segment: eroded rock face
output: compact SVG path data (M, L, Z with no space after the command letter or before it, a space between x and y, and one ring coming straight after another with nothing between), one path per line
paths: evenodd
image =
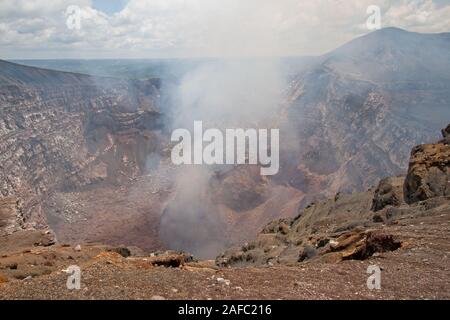
M351 244L345 253L342 254L342 260L349 260L353 259L358 260L363 260L368 258L375 253L387 252L396 250L401 247L401 242L395 239L392 235L380 233L367 232L363 234L362 239Z
M125 81L26 67L0 61L1 74L0 91L0 199L16 198L22 202L21 216L21 228L32 228L45 229L47 225L46 216L42 204L54 190L68 191L89 186L108 179L112 182L132 177L142 173L148 153L156 151L156 137L152 130L158 127L158 120L160 116L158 109L158 89L156 84L150 81ZM17 223L9 222L0 229L17 228Z
M405 202L412 203L425 200L431 198L441 196L446 196L450 195L450 145L442 141L435 144L430 144L420 145L412 149L408 172L405 181L404 188ZM449 126L447 129L443 130L444 138L448 138L448 132Z
M0 198L0 236L10 234L16 231L21 229L23 224L22 209L21 205L20 200L14 197L6 197L4 198Z
M446 128L442 130L443 137L445 138L449 136L450 136L450 123Z
M442 130L442 134L444 139L444 143L450 143L450 123L446 128Z
M336 239L342 241L341 234L355 234L360 235L351 242L355 243L363 239L361 228L370 220L370 208L373 196L373 190L364 193L350 194L342 194L331 199L311 204L299 212L298 216L292 219L278 219L268 224L257 237L256 239L239 248L232 248L226 251L216 259L216 263L221 266L227 266L231 265L238 266L274 264L282 264L293 265L306 260L312 259L331 252L328 248L337 244ZM351 244L347 244L334 251L342 251Z
M403 191L404 177L389 177L381 180L377 188L373 199L372 210L377 211L381 210L387 206L396 206L400 205L403 201Z

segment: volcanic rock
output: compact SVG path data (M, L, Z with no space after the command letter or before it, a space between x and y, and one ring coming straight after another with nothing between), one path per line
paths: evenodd
M102 223L102 230L89 231L95 228L96 223L79 224L89 218L101 219L101 210L117 211L117 204L110 200L113 208L106 208L101 204L101 192L91 192L101 184L109 191L116 185L123 185L146 172L147 155L158 152L158 135L153 129L160 128L159 95L158 86L152 80L138 81L96 77L73 73L48 70L24 66L0 60L0 235L24 229L47 229L49 225L61 239L74 245L82 241L97 241L90 234L108 233L109 243L116 235L108 223ZM91 201L93 208L86 212L72 193L84 191L96 195L97 206ZM115 199L112 190L105 198ZM83 234L77 230L76 225L83 230ZM105 221L115 220L110 218Z
M420 145L412 149L408 172L405 180L404 189L405 200L408 204L439 196L446 196L450 195L450 145L443 142L432 144ZM443 131L447 132L448 127Z
M389 177L381 180L377 188L373 199L372 210L374 211L378 211L384 208L389 205L392 206L397 206L401 204L403 200L403 191L404 177Z
M166 251L168 252L161 253L157 255L147 258L148 263L152 265L159 266L170 267L174 268L183 266L185 263L193 261L193 259L192 255L185 253L181 253L170 251Z
M23 221L21 204L19 200L15 197L6 197L4 198L0 198L0 235L10 234L15 231L22 229L23 225Z
M393 236L388 234L368 232L362 235L361 240L351 243L342 254L342 259L345 260L353 259L358 260L364 260L376 253L391 251L393 251L401 247L401 242L396 240Z
M442 134L444 139L443 142L445 143L450 144L450 123L446 128L442 130Z

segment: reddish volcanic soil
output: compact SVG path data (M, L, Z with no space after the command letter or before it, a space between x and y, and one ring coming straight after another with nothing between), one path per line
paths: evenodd
M105 246L82 246L80 251L58 245L26 247L26 242L40 237L23 234L23 241L16 239L0 252L0 299L158 299L262 299L450 299L450 245L448 238L450 227L450 212L444 212L431 216L419 216L400 220L397 224L378 227L402 241L402 247L392 252L385 252L361 261L352 260L335 263L306 262L294 267L283 266L235 268L221 268L214 266L213 261L191 262L172 268L153 265L154 257L146 256L131 256L126 258L116 253L106 251L112 250ZM61 271L74 263L82 268L81 290L67 290L66 283L68 275ZM381 290L369 290L366 285L368 275L366 271L369 265L378 265L381 269Z

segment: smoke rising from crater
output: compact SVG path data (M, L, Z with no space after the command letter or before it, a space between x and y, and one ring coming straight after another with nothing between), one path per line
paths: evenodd
M263 58L245 59L232 58L234 59L208 60L186 74L175 88L171 90L172 102L169 128L186 128L192 132L194 120L202 120L205 129L210 128L217 128L221 130L228 128L272 128L277 124L274 120L277 116L283 90L286 85L282 75L279 63L276 59ZM224 206L222 202L224 196L221 192L230 193L226 190L217 187L221 182L217 175L232 171L234 167L229 165L185 165L178 168L179 172L175 182L175 191L162 216L160 228L160 236L164 244L172 249L188 251L201 258L212 258L231 244L226 237L228 228L233 226L224 219L229 219L230 209ZM228 184L226 188L235 188Z

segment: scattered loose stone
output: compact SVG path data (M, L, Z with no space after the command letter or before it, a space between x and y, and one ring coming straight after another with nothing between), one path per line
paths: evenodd
M228 286L230 285L230 280L228 280L220 277L216 279L218 281L216 282L222 283Z

